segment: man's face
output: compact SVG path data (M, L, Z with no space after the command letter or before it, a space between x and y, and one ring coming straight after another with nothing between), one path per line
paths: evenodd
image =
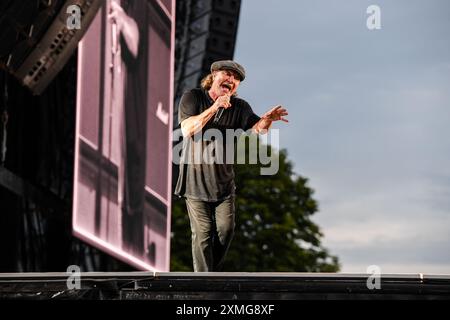
M238 87L240 83L240 78L238 74L234 71L230 70L220 70L213 73L213 81L212 88L217 96L227 95L232 95L236 92Z

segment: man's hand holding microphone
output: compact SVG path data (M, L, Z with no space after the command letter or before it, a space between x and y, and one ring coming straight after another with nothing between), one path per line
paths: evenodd
M215 108L215 116L213 122L213 123L217 124L221 117L224 110L230 108L231 106L230 100L231 96L230 94L226 94L218 97L213 105L213 108Z

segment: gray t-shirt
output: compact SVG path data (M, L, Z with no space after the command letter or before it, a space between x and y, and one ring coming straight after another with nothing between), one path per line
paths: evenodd
M183 152L187 161L181 160L178 180L175 190L176 195L199 200L211 202L224 200L234 194L235 189L233 164L226 161L227 144L232 144L234 149L235 139L226 139L226 129L241 129L245 131L253 127L260 119L245 100L235 97L231 97L230 102L232 107L224 110L219 120L214 124L215 117L211 118L202 130L202 134L183 139ZM192 116L200 114L215 103L205 89L193 89L184 93L180 101L178 117L179 123ZM222 132L222 140L209 136L208 133L217 133ZM211 161L217 159L221 157L222 161ZM219 157L219 152L224 152Z

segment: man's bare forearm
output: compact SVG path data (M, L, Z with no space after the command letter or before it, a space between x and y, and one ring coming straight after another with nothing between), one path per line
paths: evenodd
M215 114L216 113L218 108L213 105L200 114L198 115L192 116L182 121L181 126L182 133L184 137L188 137L193 135L201 130L206 124Z
M265 134L270 128L272 124L272 121L264 118L261 118L252 128L253 132L260 134Z
M124 20L122 32L127 46L134 57L135 59L138 55L139 39L139 29L135 21L131 18L125 15Z

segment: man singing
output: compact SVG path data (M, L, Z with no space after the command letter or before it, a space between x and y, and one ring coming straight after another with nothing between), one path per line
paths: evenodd
M192 250L194 271L220 271L233 236L235 224L235 189L233 164L225 162L226 156L222 155L223 161L198 163L194 161L181 162L178 180L174 194L185 197L192 233ZM265 133L271 126L272 122L280 120L288 122L284 117L288 115L287 110L280 106L276 106L260 117L255 114L249 104L244 100L236 97L236 93L240 84L245 78L245 69L239 64L231 60L215 61L211 66L211 73L202 80L201 88L193 89L183 94L179 107L179 121L184 140L183 153L192 153L199 149L192 148L195 139L200 132L202 151L218 141L206 138L204 133L211 129L215 129L223 132L228 129L242 129L246 131L250 129L257 133ZM225 143L234 143L234 138L231 142L223 139ZM227 147L216 149L223 152Z

